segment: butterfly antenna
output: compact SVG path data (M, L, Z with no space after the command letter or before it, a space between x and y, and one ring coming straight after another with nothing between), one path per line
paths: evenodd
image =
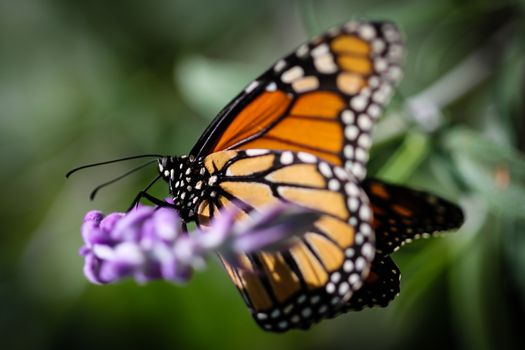
M147 166L157 161L156 159L154 160L148 161L148 162L137 167L109 181L98 186L91 192L90 196L90 200L93 200L100 189L114 183L131 174L137 171L142 169Z
M65 177L67 178L74 173L78 171L83 169L102 165L114 163L124 161L141 158L151 157L160 158L162 157L162 155L154 154L145 154L143 155L133 156L116 159L107 161L89 164L81 166L78 167L73 169L66 173Z

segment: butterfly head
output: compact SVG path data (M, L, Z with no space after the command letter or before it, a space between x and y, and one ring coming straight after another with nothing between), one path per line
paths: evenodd
M191 219L194 213L194 207L200 197L202 197L205 189L204 186L206 175L202 162L197 161L193 156L182 156L178 157L166 156L158 159L158 168L160 176L169 184L170 195L173 195L175 207L179 210L183 219Z
M167 182L170 183L188 176L192 171L192 164L194 161L194 157L184 155L176 157L170 156L164 156L157 159L159 175Z
M170 178L174 177L176 168L176 164L180 162L178 162L178 157L167 156L163 156L158 159L158 169L159 173L164 180L168 182L169 182Z

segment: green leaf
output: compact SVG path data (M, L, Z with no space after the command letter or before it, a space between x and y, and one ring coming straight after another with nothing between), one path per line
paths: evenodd
M496 211L501 215L509 217L525 217L525 160L516 151L509 147L501 145L482 135L473 131L460 128L452 131L445 139L445 148L449 150L455 162L457 168L465 183L472 190L482 196L489 207Z
M377 174L378 177L391 182L405 182L427 156L430 150L429 139L425 134L417 132L412 132L407 135L403 143Z
M214 60L199 56L190 56L176 63L174 73L175 84L186 101L200 114L207 117L212 118L232 99L241 91L243 87L249 83L251 79L256 76L256 70L249 66L236 62Z

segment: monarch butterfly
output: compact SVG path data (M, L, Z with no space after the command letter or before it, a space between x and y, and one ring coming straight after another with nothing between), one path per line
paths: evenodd
M400 33L392 23L384 22L352 21L300 46L291 54L279 60L268 70L252 82L223 109L208 127L187 156L158 158L159 175L135 200L145 197L156 203L163 203L146 193L150 186L161 177L168 183L174 206L184 221L204 226L224 207L235 205L241 210L241 217L272 203L289 202L320 211L324 215L289 249L281 252L246 254L238 258L247 268L233 266L223 259L224 267L259 325L265 330L281 332L294 328L307 329L314 323L350 310L358 310L376 305L386 306L399 292L399 270L389 255L402 244L420 236L459 227L463 220L462 210L454 204L430 194L367 178L366 169L373 125L380 115L402 73L399 65L403 54L403 46Z

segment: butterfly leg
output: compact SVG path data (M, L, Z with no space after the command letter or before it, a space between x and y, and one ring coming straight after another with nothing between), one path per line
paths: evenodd
M140 191L137 195L130 206L127 210L127 212L131 211L133 208L137 206L142 198L148 199L151 203L155 204L160 207L166 207L175 208L172 204L160 199L155 197L144 191Z

